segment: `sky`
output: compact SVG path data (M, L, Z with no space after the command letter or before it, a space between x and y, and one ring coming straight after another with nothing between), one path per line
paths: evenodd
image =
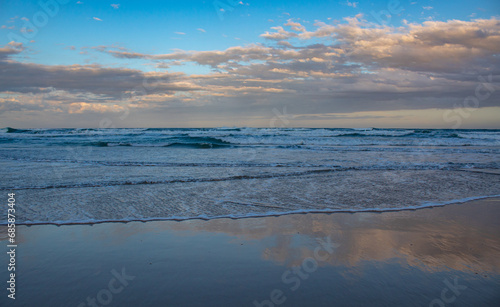
M231 127L236 126L275 127L484 128L500 128L500 0L460 0L302 1L294 0L252 1L222 0L208 1L186 0L181 1L61 0L0 0L0 127L31 128L188 127Z

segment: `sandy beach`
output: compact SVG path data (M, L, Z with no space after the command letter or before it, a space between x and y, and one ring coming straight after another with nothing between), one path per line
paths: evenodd
M497 306L500 301L500 199L491 198L460 204L397 212L371 213L298 214L261 218L142 222L55 226L51 225L18 226L16 306L390 306ZM2 226L2 244L6 242L6 228ZM6 266L1 266L0 274L7 277ZM4 251L1 258L7 263L7 255ZM7 300L6 296L1 297L2 306Z
M99 307L104 306L137 307L269 307L284 306L313 307L500 306L500 0L406 1L394 0L288 1L134 1L0 0L0 191L3 206L0 212L0 274L3 285L0 307Z

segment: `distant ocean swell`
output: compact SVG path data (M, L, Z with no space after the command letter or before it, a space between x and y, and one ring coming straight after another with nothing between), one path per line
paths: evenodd
M393 129L308 129L304 128L298 129L235 128L211 129L84 129L24 129L4 128L0 133L0 144L16 144L23 145L36 144L50 146L88 146L101 147L124 146L149 147L181 147L205 149L220 148L235 146L345 146L376 146L380 145L395 146L475 146L500 145L500 136L497 130L443 130Z

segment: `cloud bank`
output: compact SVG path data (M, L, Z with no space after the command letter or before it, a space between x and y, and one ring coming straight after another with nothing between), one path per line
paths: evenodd
M224 119L263 119L274 116L271 110L287 106L297 119L314 120L320 114L335 114L327 116L334 122L336 118L344 118L341 113L437 109L452 108L474 93L480 76L487 78L494 89L500 89L500 22L496 18L471 20L427 21L420 24L407 23L401 27L382 26L368 23L361 14L336 23L315 22L309 29L300 19L289 19L285 24L271 28L260 36L264 42L231 47L224 50L200 51L180 50L159 54L145 54L114 46L101 46L90 48L91 52L104 53L126 64L135 61L155 67L153 71L124 68L113 68L96 65L43 65L16 60L25 49L22 44L13 42L0 48L0 90L1 116L13 112L24 112L22 119L42 112L56 114L88 114L87 121L99 114L119 112L126 108L141 118L161 114L166 118L190 120L193 125L209 122L200 119L212 118L214 122L227 123ZM178 72L184 65L197 65L209 68L210 73L192 74ZM500 107L498 91L478 107ZM159 120L152 125L162 126ZM139 120L131 125L141 125Z

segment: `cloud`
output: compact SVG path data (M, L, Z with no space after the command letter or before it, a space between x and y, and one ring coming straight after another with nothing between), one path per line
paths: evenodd
M69 114L80 113L98 113L119 112L123 112L126 107L121 105L116 104L92 103L80 102L76 102L68 105L67 111Z
M7 22L8 23L13 23L16 19L20 18L17 16L13 16L15 17L11 17Z
M363 21L358 17L354 17L341 24L328 24L317 22L314 29L309 31L301 24L290 19L282 26L272 27L273 32L266 32L260 36L275 42L275 46L270 46L255 44L231 47L224 50L204 51L177 51L172 53L151 55L120 50L105 49L100 50L118 58L192 62L228 72L247 71L255 66L248 65L254 61L264 61L271 72L277 66L291 66L291 71L304 73L300 70L319 70L323 73L332 73L331 69L348 70L353 74L361 66L374 71L384 68L400 69L417 72L438 73L463 73L469 71L494 71L498 66L499 58L495 55L500 52L500 28L497 19L466 21L453 20L446 22L427 21L422 24L408 24L403 27L374 26ZM318 38L325 40L322 44L307 42ZM485 61L490 63L489 68L485 69Z
M204 33L207 31L201 28L196 29L201 32L205 32Z
M351 2L348 0L347 0L346 4L351 7L356 8L359 3L357 2Z
M22 43L16 43L18 42L11 41L6 45L2 47L0 47L0 61L1 61L12 55L14 55L22 52L25 48L24 48Z
M94 20L98 21L102 21L103 20L97 17L93 17Z
M266 39L279 41L284 40L286 40L293 37L297 37L297 34L286 31L285 31L283 27L279 26L275 27L271 27L271 29L275 30L275 32L271 32L267 31L263 34L259 35L262 37Z
M302 27L290 22L284 25L292 29L286 30L282 27L274 27L275 32L265 32L261 37L275 41L288 41L292 39L307 40L315 38L322 38L333 42L326 48L330 49L325 54L335 55L341 59L344 54L349 53L350 59L366 65L371 65L418 70L457 72L463 70L464 66L479 68L478 61L482 61L486 58L494 63L498 61L494 55L500 51L500 32L499 22L495 19L481 19L468 22L455 20L444 22L427 21L422 24L409 24L404 27L397 28L385 26L373 26L358 18L349 19L347 24L332 25L318 22L314 31L307 31Z
M408 23L400 27L374 25L364 20L362 15L346 18L342 22L326 23L318 21L312 26L297 19L289 19L281 26L274 27L260 36L266 39L266 43L235 46L221 50L177 50L156 54L138 53L116 45L85 48L86 52L100 52L129 63L138 60L144 61L162 72L145 72L141 70L93 65L44 65L15 61L14 56L24 51L23 44L10 43L0 49L0 91L18 98L9 101L8 110L31 108L31 104L23 103L21 98L51 92L45 108L73 114L107 113L119 110L123 103L123 94L135 97L127 100L129 106L141 114L162 114L165 110L195 118L211 116L215 118L241 116L265 117L269 110L287 105L301 120L345 119L341 113L442 108L450 108L474 93L480 75L485 77L491 74L491 82L498 83L500 78L500 22L494 18L469 21L427 21L420 24ZM168 72L171 67L193 64L207 66L211 72L199 75ZM490 98L482 107L500 106L499 99ZM142 90L145 80L156 86Z
M118 99L124 93L141 86L146 79L157 84L150 92L163 91L188 91L197 87L185 82L181 84L175 81L183 75L179 73L147 73L137 70L121 68L109 68L96 65L44 65L7 60L9 56L22 52L24 49L22 44L12 43L0 49L0 70L4 72L0 77L0 92L39 93L48 88L52 88L74 94L82 93L96 95L102 99Z
M112 7L115 9L119 9L120 5L121 4L111 4L111 8Z
M426 10L431 10L434 8L430 6L424 6L423 9Z
M186 35L186 33L182 32L174 32L175 34L182 35Z
M293 31L304 32L306 31L305 27L298 22L295 22L291 20L293 19L289 19L285 25L286 26L290 26Z

